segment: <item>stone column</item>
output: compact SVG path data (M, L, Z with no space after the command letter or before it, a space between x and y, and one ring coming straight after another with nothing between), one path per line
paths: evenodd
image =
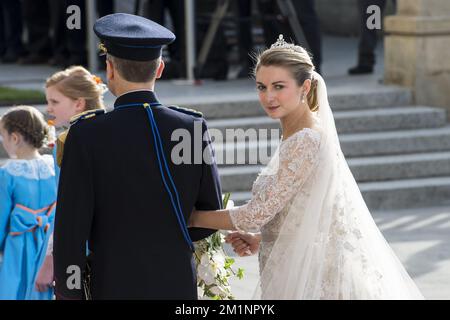
M415 104L446 107L450 118L450 0L397 0L397 15L385 17L385 72L384 76L386 84L395 84L412 88Z

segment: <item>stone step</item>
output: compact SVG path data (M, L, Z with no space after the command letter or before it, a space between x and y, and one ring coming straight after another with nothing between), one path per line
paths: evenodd
M353 82L351 85L344 85L332 86L328 91L330 103L334 111L345 110L379 108L408 105L412 103L412 95L409 89L399 87L378 85L372 88L365 86L360 88L356 88ZM203 113L206 119L212 119L235 118L261 116L265 115L264 111L261 107L255 91L248 94L232 96L230 93L212 96L204 95L200 95L194 99L190 96L180 100L180 106L194 109ZM0 106L0 116L10 107ZM46 105L35 105L40 110L45 112ZM183 99L186 102L182 103ZM162 102L165 102L163 98Z
M450 150L450 126L440 128L379 132L348 134L340 134L339 137L342 149L346 157L356 157L382 155L409 154L412 153L445 151ZM279 139L268 140L264 139L251 138L246 141L241 141L234 143L222 143L217 141L213 143L215 150L216 160L219 165L266 164L268 159L276 149L279 144Z
M450 176L450 150L449 152L429 153L387 156L348 159L348 164L357 182L382 181L404 179L411 179L442 176ZM223 191L241 191L250 190L256 178L262 167L257 165L245 166L223 167L219 168Z
M450 150L450 126L440 128L432 129L408 130L366 133L348 134L340 134L339 138L341 143L342 150L347 158L368 156L385 155L405 154L425 152L437 152ZM251 139L250 141L224 144L215 142L214 144L216 159L219 166L230 165L267 164L268 160L275 150L279 143L279 139L275 139L270 141L263 140ZM0 144L0 158L7 158L7 154ZM240 162L236 162L239 158Z
M448 152L428 153L401 155L348 159L348 164L355 178L359 182L382 181L393 180L422 178L429 177L450 176L450 151Z
M411 104L413 102L411 90L401 87L380 85L372 88L362 88L355 91L354 84L351 83L343 88L339 86L328 88L329 102L333 110L367 109L370 108L384 108L399 105L399 106Z
M372 210L384 210L414 208L431 206L446 205L450 205L450 176L444 177L398 180L381 182L359 183L358 185L369 209ZM231 198L237 206L246 203L251 197L251 192L232 192Z
M428 206L445 205L450 204L450 176L440 177L418 179L377 182L364 183L360 184L361 191L369 208L374 208L380 210L389 209L412 208L421 206L424 207Z
M408 105L412 103L411 91L409 89L387 86L381 86L363 91L356 92L351 88L343 89L341 88L329 89L329 100L333 110L337 111L342 110L381 108ZM198 103L189 103L183 106L197 110L203 113L206 119L238 118L259 116L266 115L257 98L256 90L254 96L237 96L230 99L229 95L223 97L207 98Z
M439 151L450 150L450 126L438 128L380 132L349 134L343 134L339 136L341 147L346 157L383 155L402 154Z
M446 123L446 110L432 107L418 106L409 106L407 107L394 107L387 109L378 109L347 111L338 111L334 113L335 120L338 133L351 133L381 131L393 130L416 129L443 127ZM249 129L257 130L262 129L279 129L279 121L266 117L246 117L248 118L214 120L208 121L209 128L218 129L222 135L226 135L226 129L241 129L245 131Z

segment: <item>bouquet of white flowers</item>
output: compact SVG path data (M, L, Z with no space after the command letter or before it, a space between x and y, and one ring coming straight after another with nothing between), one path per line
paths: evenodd
M232 267L235 261L234 259L226 256L222 246L224 242L224 235L218 231L206 239L195 242L195 255L197 275L197 282L199 299L228 300L234 299L229 282L230 277L234 276L242 279L244 270L240 268L235 272ZM229 201L230 193L223 195L223 208L233 207L233 202Z

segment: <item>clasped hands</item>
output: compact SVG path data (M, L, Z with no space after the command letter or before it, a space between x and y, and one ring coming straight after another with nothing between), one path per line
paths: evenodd
M230 232L225 238L226 242L232 245L233 249L240 257L249 256L254 254L258 252L260 246L261 238L261 233L252 234L254 233L250 233Z
M260 233L247 233L235 232L231 232L225 237L225 241L231 245L236 253L237 254L242 257L252 255L258 252L261 240L261 236ZM205 226L198 222L202 214L201 212L194 209L191 214L188 224L188 227L201 227Z

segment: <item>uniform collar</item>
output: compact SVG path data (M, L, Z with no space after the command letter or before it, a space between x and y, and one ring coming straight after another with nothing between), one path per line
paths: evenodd
M153 91L147 90L139 90L135 91L131 91L126 93L122 95L117 98L114 104L114 108L115 108L122 105L133 103L159 103L155 93Z

